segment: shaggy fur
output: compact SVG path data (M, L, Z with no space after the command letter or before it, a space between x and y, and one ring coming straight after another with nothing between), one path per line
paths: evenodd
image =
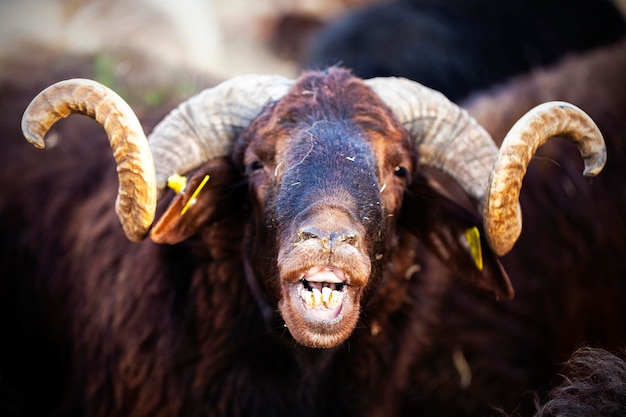
M554 63L568 54L586 50L615 41L626 34L626 23L620 11L611 0L530 0L495 2L488 0L461 1L421 0L395 0L360 8L328 23L321 31L313 36L306 56L302 61L305 68L318 68L328 65L341 65L352 69L356 75L365 78L380 76L403 76L420 82L443 93L453 101L459 101L471 93L502 82L515 75L524 73L533 68Z
M32 150L20 137L18 117L39 86L17 90L4 86L1 97L3 146L0 183L0 265L5 273L0 276L0 411L3 415L128 416L402 416L484 416L504 412L532 415L535 393L542 396L557 379L558 365L575 347L587 343L613 350L626 345L626 281L625 219L626 191L621 185L626 163L623 142L626 102L616 87L624 82L604 75L606 62L597 68L593 56L580 59L594 77L594 94L583 95L580 106L589 109L606 136L609 153L607 171L591 182L580 177L580 158L566 146L554 146L531 166L522 193L525 230L514 251L501 260L517 292L516 299L499 301L477 288L477 283L505 279L499 261L485 248L484 272L478 272L457 236L469 227L480 226L480 219L451 185L443 193L432 182L446 180L415 164L414 155L396 154L413 161L408 179L396 178L390 191L401 196L400 206L384 235L384 259L373 272L378 274L353 334L338 348L307 349L294 341L276 313L271 286L263 287L254 272L273 267L272 244L257 233L263 224L258 198L269 190L255 189L257 166L241 157L260 129L264 115L240 141L235 157L212 160L197 170L189 189L208 171L212 176L195 207L203 207L192 228L176 244L130 243L123 235L113 209L117 185L113 163L103 132L92 120L77 117L59 123L52 133L60 137L58 145L45 151ZM319 82L319 102L330 104L324 115L342 115L351 92L362 94L358 82L336 69L328 75L310 74L300 83ZM541 84L544 91L571 91L567 67L554 69L564 87ZM491 113L515 114L514 105L504 100L492 102ZM160 118L162 109L142 115L147 131ZM371 123L384 121L389 112L378 109ZM366 95L356 105L375 105L376 100ZM609 66L624 69L623 54ZM279 118L287 126L301 116ZM391 172L397 161L378 167ZM171 195L159 206L162 213Z
M534 417L618 417L626 415L626 363L622 357L602 349L593 349L588 347L580 349L565 363L563 381L560 385L551 390L548 401L539 408Z

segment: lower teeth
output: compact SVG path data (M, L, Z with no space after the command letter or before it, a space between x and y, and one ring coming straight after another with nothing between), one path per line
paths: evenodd
M321 291L317 288L309 289L302 289L300 293L301 297L309 308L315 308L322 307L329 308L334 308L341 304L343 298L343 294L341 291L333 290L327 287L323 287Z

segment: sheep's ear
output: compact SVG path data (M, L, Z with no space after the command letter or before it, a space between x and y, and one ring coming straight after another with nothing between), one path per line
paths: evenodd
M404 198L401 220L402 224L412 233L436 256L452 270L453 276L465 284L469 284L492 295L498 299L511 299L515 294L508 276L498 258L489 247L484 234L481 218L472 210L456 202L423 176L414 181Z
M239 175L232 163L224 158L220 158L206 163L194 172L186 182L177 184L182 190L176 190L176 194L167 208L150 230L150 238L157 243L176 244L194 235L204 226L228 214L228 201L233 195L233 184L239 183Z

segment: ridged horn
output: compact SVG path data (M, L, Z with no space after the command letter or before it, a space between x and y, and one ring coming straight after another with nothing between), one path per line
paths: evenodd
M483 213L487 238L494 252L500 256L509 252L521 233L522 224L519 206L519 195L528 164L538 148L552 137L561 136L576 144L584 160L584 176L595 176L602 170L606 162L607 154L603 137L595 122L581 109L569 103L557 101L542 104L532 109L517 121L503 140L485 196Z
M261 111L267 102L281 98L294 82L282 76L272 75L246 75L232 78L216 86L205 90L182 103L157 125L149 136L149 143L155 163L157 187L160 194L164 189L171 174L184 174L210 159L229 154L233 148L234 139Z
M55 122L74 113L84 114L96 120L105 129L117 166L119 186L116 202L116 211L127 237L133 241L140 241L145 238L154 219L156 204L156 196L155 175L153 161L143 129L135 114L127 103L118 95L108 88L94 81L85 79L70 79L53 84L38 94L31 102L23 114L22 129L25 138L37 148L44 148L45 144L43 138Z
M365 81L387 105L408 131L418 147L421 163L439 169L453 177L473 200L477 206L481 204L491 171L497 156L498 149L491 137L480 124L463 109L448 100L443 94L408 79L391 77L369 79Z

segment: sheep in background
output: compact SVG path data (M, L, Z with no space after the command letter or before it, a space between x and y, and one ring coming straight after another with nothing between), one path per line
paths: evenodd
M563 382L558 386L552 389L547 401L539 407L535 417L621 417L626 415L626 362L622 357L602 349L585 348L578 349L565 364L563 371Z
M505 81L512 76L524 73L533 68L554 63L568 54L582 51L613 42L626 34L626 23L620 10L612 0L524 0L512 2L435 0L408 0L387 2L357 9L329 22L326 27L314 35L302 62L304 68L316 68L338 64L352 69L356 75L365 78L380 76L403 76L417 81L444 93L449 99L458 102L471 93Z
M538 298L534 301L545 306L545 319L559 324L565 332L575 336L584 344L599 346L601 340L610 340L610 350L623 349L624 341L612 335L612 331L626 326L626 318L608 322L606 329L594 328L592 323L595 318L611 313L610 303L622 303L626 296L623 291L615 293L611 289L626 272L626 266L622 261L626 255L626 224L621 220L605 228L604 221L606 214L626 211L625 196L619 192L609 197L599 192L597 182L586 183L561 174L574 168L565 162L571 155L567 149L552 141L540 149L529 169L526 181L537 181L541 178L561 178L561 184L546 201L564 198L572 203L559 212L535 211L532 202L541 191L520 196L523 213L534 220L524 224L525 232L535 236L546 236L533 240L521 239L516 247L516 256L503 259L506 269L516 268L535 259L536 253L549 253L561 258L563 264L576 265L581 268L579 285L588 290L595 287L606 303L590 303L578 297L559 303ZM592 116L608 139L608 159L601 182L606 189L623 190L626 133L626 41L568 58L555 67L534 70L529 74L517 77L506 84L473 96L461 104L497 139L507 132L506 126L522 115L524 108L549 100L565 100L577 104ZM618 417L626 411L626 375L623 359L600 349L584 348L575 354L562 371L566 381L552 390L548 401L538 412L537 416L589 417L594 416ZM574 234L591 236L583 246L568 236L551 236L548 230L556 224L570 224ZM554 358L555 362L564 361L567 353L567 341L547 331L544 337L560 349L562 353ZM597 220L586 225L579 220L588 214L582 210L581 198L593 200ZM536 276L560 276L560 269L543 262L532 267ZM544 285L551 291L567 291L572 282L562 275L563 281ZM593 281L601 281L605 287L598 285Z

